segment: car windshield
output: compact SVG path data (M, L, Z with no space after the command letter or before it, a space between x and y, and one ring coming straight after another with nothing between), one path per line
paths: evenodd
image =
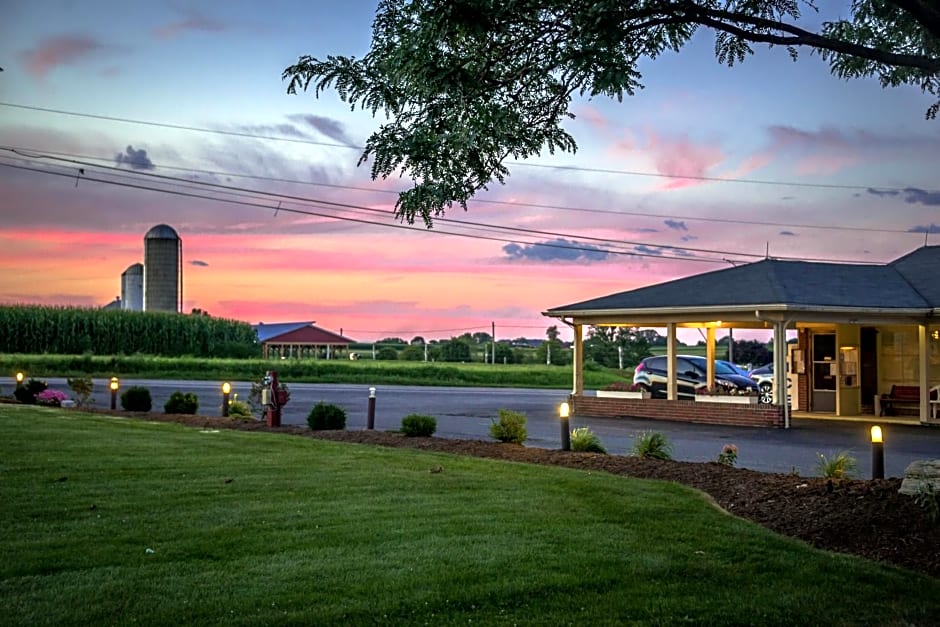
M715 366L715 370L716 374L728 375L732 375L739 374L727 364L716 360Z
M736 375L738 373L726 363L719 361L715 361L715 373L719 375ZM706 359L700 357L691 359L703 372L706 368Z

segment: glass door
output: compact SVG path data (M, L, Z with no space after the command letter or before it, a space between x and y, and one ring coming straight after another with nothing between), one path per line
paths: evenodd
M836 333L814 333L812 337L812 361L813 365L811 385L812 393L810 410L814 412L835 412L836 406L836 387L838 372L838 361L836 357Z

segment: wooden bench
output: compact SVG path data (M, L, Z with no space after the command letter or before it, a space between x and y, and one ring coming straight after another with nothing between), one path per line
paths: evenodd
M892 385L890 393L881 395L880 399L880 416L891 415L895 415L898 407L919 409L920 401L920 387L907 385ZM940 393L940 386L935 386L929 390L929 399L930 412L933 418L936 418L937 408L940 403L938 396Z

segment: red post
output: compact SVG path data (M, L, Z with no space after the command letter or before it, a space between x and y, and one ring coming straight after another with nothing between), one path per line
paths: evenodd
M269 371L268 375L270 379L269 386L269 402L266 406L266 422L269 427L281 427L281 414L282 398L280 394L280 388L278 382L276 371Z

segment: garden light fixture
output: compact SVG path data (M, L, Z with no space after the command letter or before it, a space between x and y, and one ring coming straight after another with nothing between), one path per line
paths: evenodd
M116 377L112 377L109 384L110 392L110 410L116 410L117 393L119 389L119 379Z
M561 438L562 450L566 451L570 451L570 429L569 424L570 408L569 403L563 402L559 407L559 413L561 425Z
M882 428L877 425L873 425L870 430L872 447L872 479L884 479L884 449Z
M221 387L223 396L222 405L222 417L228 417L229 415L230 396L231 390L231 384L228 382L224 382Z
M24 379L24 375L23 372L19 371L15 373L15 378L17 385L18 386L22 384Z

